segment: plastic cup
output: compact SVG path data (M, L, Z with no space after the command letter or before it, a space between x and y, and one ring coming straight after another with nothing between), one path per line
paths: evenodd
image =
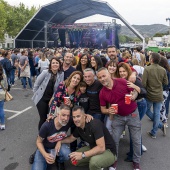
M64 104L66 104L66 103L69 98L70 97L64 97Z
M126 94L125 97L125 104L131 104L131 99L132 95L130 94Z
M55 160L56 156L56 150L55 149L51 149L50 152L51 158L52 156Z
M72 162L73 165L77 165L78 162L75 160L73 161Z
M111 107L113 107L115 111L115 114L119 113L118 112L118 104L112 104Z

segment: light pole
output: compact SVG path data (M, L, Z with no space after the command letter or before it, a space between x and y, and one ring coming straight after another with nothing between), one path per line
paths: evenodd
M170 18L166 18L166 21L169 21L169 35L170 33Z

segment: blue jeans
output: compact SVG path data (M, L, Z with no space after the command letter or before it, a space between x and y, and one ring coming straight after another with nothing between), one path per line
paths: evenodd
M105 115L101 113L102 114L99 113L95 113L90 115L94 117L93 118L101 120L103 123L104 121Z
M4 100L0 101L0 122L3 126L5 124L5 120L4 107Z
M15 75L15 69L12 69L10 75L11 75L10 80L12 85L14 85Z
M147 109L147 104L146 99L143 98L141 101L137 101L138 109L139 113L139 117L141 121L142 119L146 113ZM131 137L131 134L130 137L130 152L128 154L128 159L132 160L133 152L133 145ZM143 154L142 147L142 137L141 140L141 156Z
M47 166L48 168L48 170L49 170L49 166L50 167L48 163L47 163L45 159L39 150L37 149L35 156L33 166L32 164L32 169L30 170L47 170ZM69 148L68 145L64 144L62 144L59 152L59 157L57 158L57 162L62 163L68 160L69 160L69 154L71 153ZM47 153L50 153L50 150L52 149L45 149Z
M39 70L40 69L35 68L36 76L38 77L40 73Z
M160 111L162 103L163 102L154 102L150 101L147 99L146 98L147 104L147 110L146 114L153 122L153 129L151 130L151 134L155 136L157 132L158 128L162 129L163 125L161 121L160 120ZM151 107L153 104L153 112L151 112Z
M168 117L169 113L169 108L170 96L170 92L169 90L169 94L165 104L166 110L166 117Z
M22 80L23 88L26 88L26 77L22 77L21 82ZM31 78L29 78L27 77L30 88L32 88L32 82Z

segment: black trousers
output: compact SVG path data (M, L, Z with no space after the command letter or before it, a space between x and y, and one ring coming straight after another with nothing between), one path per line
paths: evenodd
M38 124L38 129L39 131L41 127L44 122L46 121L48 113L49 113L49 104L48 106L49 102L49 101L42 98L38 103L37 106L38 112L40 117L39 126Z

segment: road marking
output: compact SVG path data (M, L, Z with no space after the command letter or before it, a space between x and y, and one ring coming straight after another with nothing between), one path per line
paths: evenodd
M23 90L23 88L13 88L13 87L10 89L15 90Z
M10 120L18 116L28 110L32 108L32 106L31 106L29 107L28 107L25 109L21 111L18 111L17 113L12 116L6 119L9 120ZM14 111L13 110L13 112L14 112Z
M10 110L4 109L4 111L15 113L18 113L19 111Z

